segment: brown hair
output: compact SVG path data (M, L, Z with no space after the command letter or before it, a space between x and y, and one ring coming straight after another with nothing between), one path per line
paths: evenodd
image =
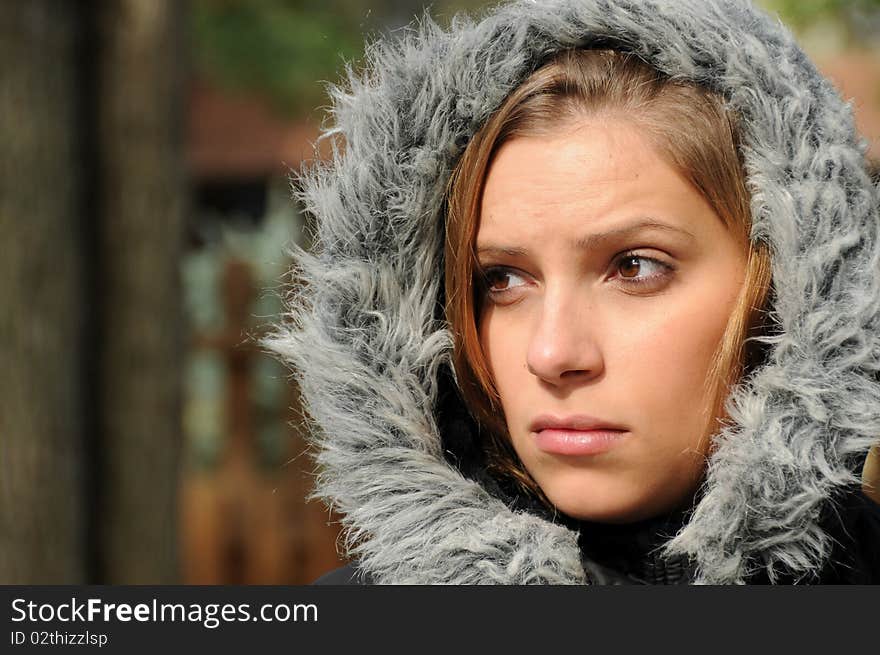
M718 423L728 417L724 405L731 386L758 361L759 351L746 347L748 337L766 328L763 309L770 291L771 273L770 257L766 243L750 241L751 216L743 166L738 151L739 135L736 117L726 109L721 96L691 82L673 80L629 53L612 50L569 49L559 53L535 71L511 93L469 142L448 181L445 256L446 316L455 337L453 359L456 375L466 405L487 433L482 444L491 470L518 482L520 486L550 504L517 457L510 440L496 387L490 375L480 344L477 325L481 312L482 295L476 273L475 245L483 187L493 156L504 142L518 136L550 135L565 126L602 114L622 115L639 127L659 153L697 189L748 251L745 281L713 360L704 390L711 402L702 440L710 439Z

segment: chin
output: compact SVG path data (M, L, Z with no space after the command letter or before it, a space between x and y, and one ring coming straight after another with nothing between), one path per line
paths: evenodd
M635 522L648 518L656 513L644 508L612 505L597 506L580 503L555 503L551 497L551 501L565 515L578 520L614 524L622 524Z
M699 485L703 468L688 460L675 467L660 468L627 458L605 459L578 466L556 459L540 459L536 457L527 459L526 469L556 509L572 519L615 524L631 523L662 515L690 502Z
M573 519L605 523L630 523L650 518L670 509L671 505L651 489L639 488L617 484L597 484L573 483L565 484L557 479L556 484L543 485L538 481L548 499L561 512Z

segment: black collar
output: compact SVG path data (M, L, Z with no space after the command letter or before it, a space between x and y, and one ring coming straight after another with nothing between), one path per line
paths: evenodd
M575 523L579 533L578 541L586 572L599 584L687 584L693 580L695 566L685 556L663 557L661 553L662 546L674 536L687 522L693 507L689 503L686 508L678 509L666 514L636 522L623 524L612 524L584 521Z

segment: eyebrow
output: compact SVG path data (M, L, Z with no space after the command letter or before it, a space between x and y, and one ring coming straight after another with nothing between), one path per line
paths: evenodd
M696 238L692 233L682 228L667 224L650 217L645 217L615 229L599 233L589 234L575 240L572 244L573 248L579 250L585 250L594 249L609 240L628 236L641 231L650 230L661 230L676 233L692 240ZM489 244L478 247L477 254L486 254L516 256L523 256L529 254L526 248L507 247Z

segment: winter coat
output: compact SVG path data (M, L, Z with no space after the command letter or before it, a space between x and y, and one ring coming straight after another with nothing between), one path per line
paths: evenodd
M343 517L347 549L364 581L379 583L587 584L639 579L622 564L594 550L608 544L661 539L668 561L684 562L686 583L880 582L880 509L860 492L862 464L880 435L880 191L866 170L866 143L855 131L851 109L805 56L783 24L738 0L513 0L474 20L460 14L446 30L425 15L416 27L370 45L362 71L349 70L346 85L331 88L331 120L324 133L334 144L332 160L305 168L295 179L296 197L315 220L314 247L307 251L291 243L296 272L285 296L288 316L263 343L294 371L310 422L318 472L315 494ZM546 514L488 477L470 438L476 426L464 408L451 371L452 336L443 315L443 194L448 177L470 136L547 55L567 47L613 47L631 51L663 72L702 84L720 93L744 121L742 153L751 194L752 236L771 243L773 255L773 313L781 329L764 363L729 395L730 424L719 430L696 506L659 531L654 520L623 533ZM351 566L331 576L331 582L352 578Z

